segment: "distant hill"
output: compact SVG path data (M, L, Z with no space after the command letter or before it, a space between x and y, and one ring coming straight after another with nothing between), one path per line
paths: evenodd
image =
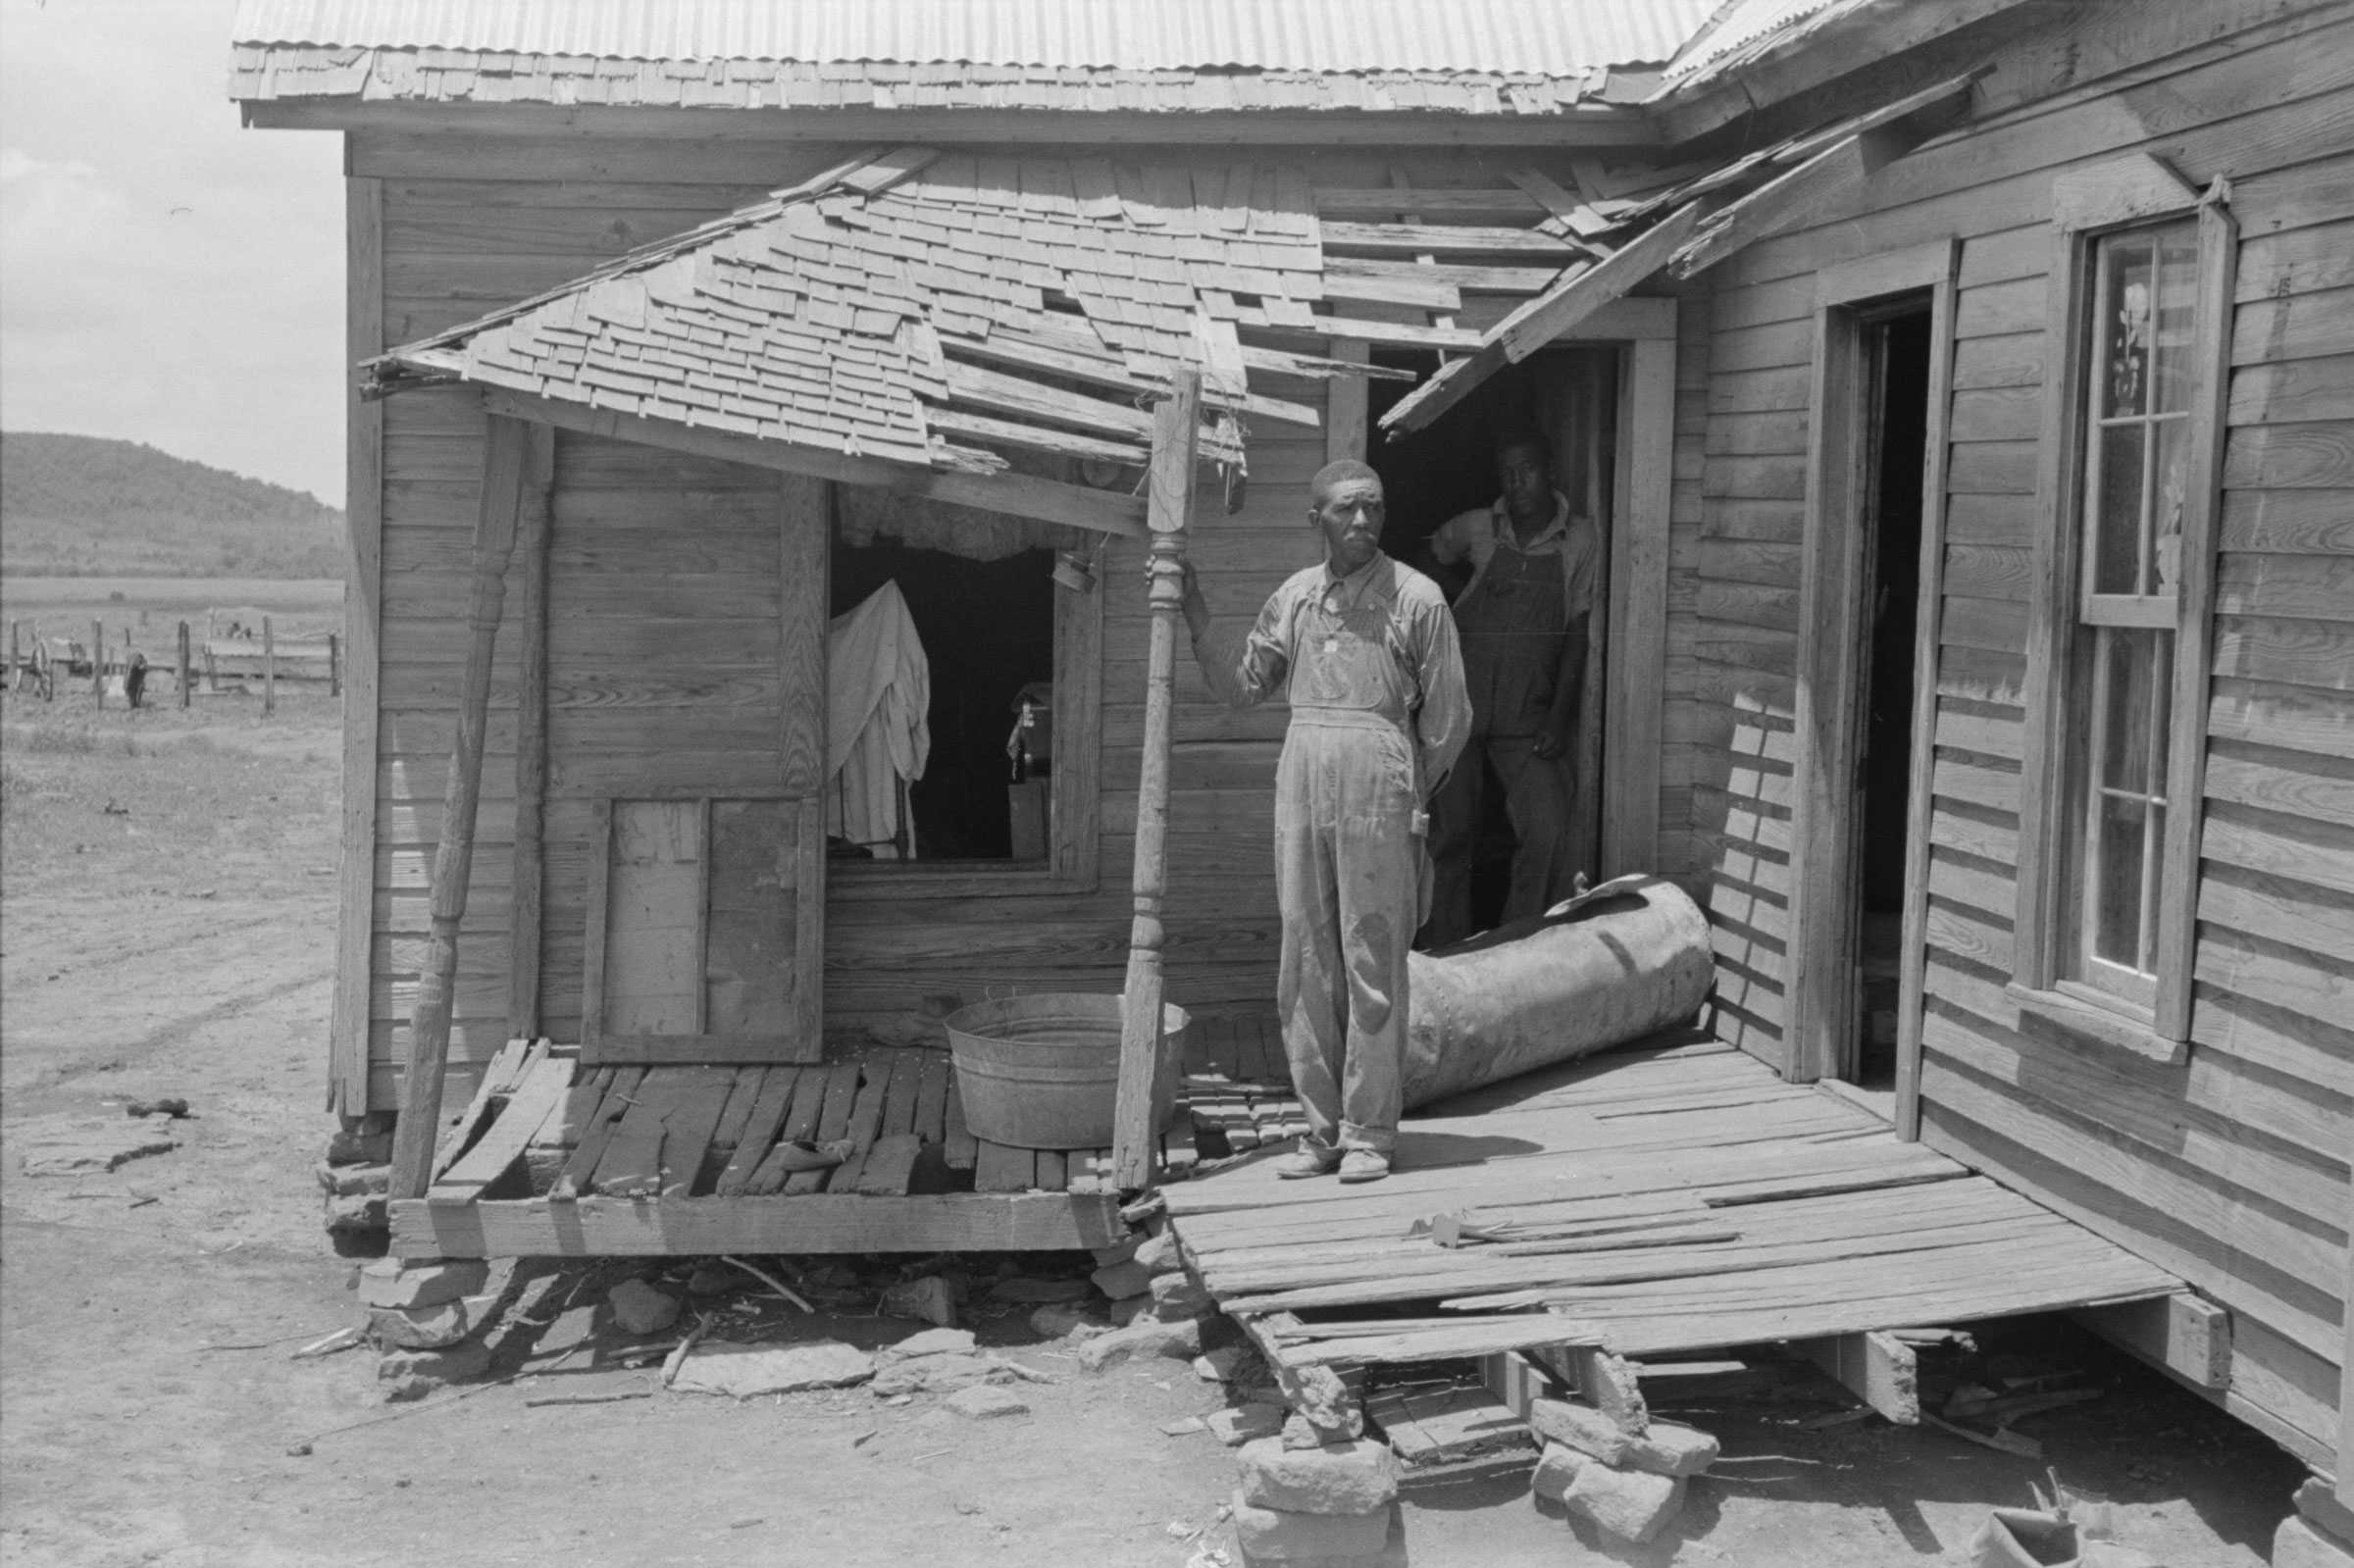
M0 571L21 576L138 576L336 578L344 571L343 514L309 494L176 457L135 442L52 432L0 432Z

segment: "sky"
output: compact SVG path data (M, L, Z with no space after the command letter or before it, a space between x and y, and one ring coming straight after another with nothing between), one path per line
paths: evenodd
M0 0L0 429L116 436L342 502L344 412L341 140L333 131L245 130L226 93L234 0Z

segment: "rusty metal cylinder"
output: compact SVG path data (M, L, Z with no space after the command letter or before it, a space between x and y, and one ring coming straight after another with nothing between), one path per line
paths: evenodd
M1714 969L1707 917L1688 895L1663 878L1625 878L1565 911L1511 924L1432 954L1412 953L1409 962L1409 1014L1403 1100L1409 1109L1690 1022L1710 991Z

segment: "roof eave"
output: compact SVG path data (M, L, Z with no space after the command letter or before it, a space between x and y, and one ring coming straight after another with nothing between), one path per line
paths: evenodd
M1631 105L1581 104L1554 115L1478 115L1427 110L1109 111L1039 109L724 108L445 102L343 96L247 98L238 100L243 124L250 128L500 134L579 133L669 138L813 139L1125 145L1245 144L1394 146L1407 137L1428 146L1510 146L1647 148L1662 144L1650 112Z

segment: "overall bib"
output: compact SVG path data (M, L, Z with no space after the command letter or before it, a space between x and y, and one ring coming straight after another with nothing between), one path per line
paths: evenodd
M1334 608L1330 591L1299 611L1290 670L1290 723L1278 770L1275 800L1276 878L1283 936L1277 996L1289 1068L1315 1145L1391 1151L1400 1115L1408 948L1421 916L1424 844L1414 826L1420 799L1411 717L1420 693L1397 650L1389 605L1366 593L1353 609Z
M1566 587L1557 555L1523 553L1501 538L1479 581L1454 608L1473 715L1471 740L1432 801L1433 909L1429 936L1434 945L1472 936L1471 874L1479 832L1485 770L1493 767L1502 786L1515 844L1503 921L1536 915L1566 893L1574 871L1571 843L1572 757L1538 758L1533 749L1554 702L1566 621Z

